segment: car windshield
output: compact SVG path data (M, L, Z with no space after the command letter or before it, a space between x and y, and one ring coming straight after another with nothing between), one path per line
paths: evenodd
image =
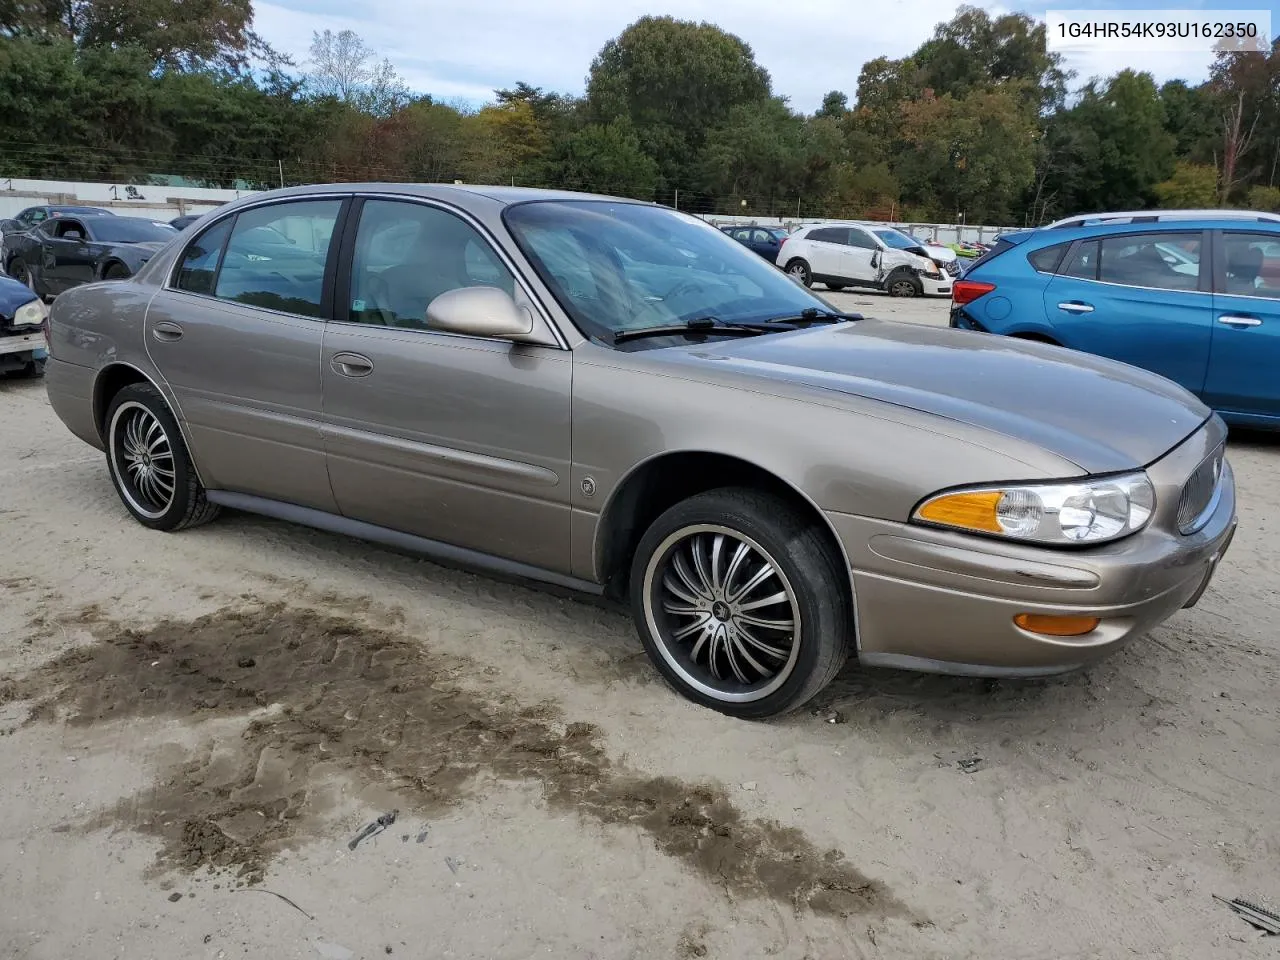
M112 217L95 220L91 229L95 239L102 242L113 243L128 243L166 241L178 232L167 224L162 224L150 221Z
M903 249L922 245L922 241L893 229L874 230L876 235L889 247Z
M796 316L807 310L829 311L828 306L771 265L721 231L692 216L664 208L636 203L586 200L528 202L507 208L504 218L510 231L543 280L583 332L607 343L618 333L709 318L725 323L762 323L781 316Z

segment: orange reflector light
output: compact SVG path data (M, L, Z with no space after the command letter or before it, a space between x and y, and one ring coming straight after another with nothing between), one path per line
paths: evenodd
M998 533L1003 532L997 517L996 510L1003 494L999 491L946 494L927 503L918 511L919 518L927 521L970 529Z
M1022 613L1014 617L1014 623L1023 630L1049 636L1071 637L1084 635L1096 629L1100 622L1100 618L1070 615L1051 615Z

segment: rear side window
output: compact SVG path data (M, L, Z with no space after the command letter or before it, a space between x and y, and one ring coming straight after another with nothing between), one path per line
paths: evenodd
M1090 240L1077 243L1071 251L1059 272L1062 275L1081 279L1096 280L1098 276L1099 240Z
M1061 243L1028 253L1027 259L1035 270L1042 273L1055 273L1070 245L1069 243Z
M1099 280L1129 286L1174 290L1197 290L1199 282L1202 235L1197 233L1160 233L1128 234L1102 238Z
M336 199L284 203L248 210L238 215L217 277L215 295L219 298L259 307L310 317L319 317L329 246L342 203Z
M180 259L174 284L178 289L206 295L213 295L218 262L231 226L232 218L227 218L215 224L206 230L187 247Z
M806 238L812 241L824 242L847 245L848 243L849 232L847 228L820 228L810 233Z

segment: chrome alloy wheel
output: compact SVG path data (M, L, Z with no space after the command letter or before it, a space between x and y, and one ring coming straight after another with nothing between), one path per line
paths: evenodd
M116 408L109 430L109 453L122 495L138 513L152 521L161 518L172 506L176 490L175 460L171 442L162 424L146 406L135 401L129 401Z
M778 689L794 671L800 649L802 625L796 592L776 560L755 540L725 526L698 523L673 532L651 555L643 580L643 610L651 633L663 658L688 684L708 696L727 702L747 702L764 698Z

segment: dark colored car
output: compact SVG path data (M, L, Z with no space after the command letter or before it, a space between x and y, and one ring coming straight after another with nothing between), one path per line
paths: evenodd
M180 232L200 218L204 214L190 214L177 217L169 221L169 225Z
M47 357L47 323L48 311L42 300L26 286L12 279L0 277L0 375L14 374L31 377L43 376Z
M52 297L74 286L99 280L124 279L132 275L178 231L166 223L146 219L114 216L104 217L82 217L62 216L48 218L29 231L7 236L4 247L4 269L11 277L27 285L42 297Z
M770 227L753 226L749 227L722 227L721 230L771 263L775 263L783 241L788 237L788 232L782 228Z
M38 205L24 209L13 218L0 220L0 234L23 233L49 219L68 216L79 217L102 216L114 216L113 212L102 207L66 205Z
M954 286L951 326L1056 344L1146 368L1176 382L1217 411L1228 424L1268 429L1280 427L1280 223L1220 214L1213 219L1149 216L1125 224L1109 219L1083 226L1071 225L1003 234L989 253L974 263Z

